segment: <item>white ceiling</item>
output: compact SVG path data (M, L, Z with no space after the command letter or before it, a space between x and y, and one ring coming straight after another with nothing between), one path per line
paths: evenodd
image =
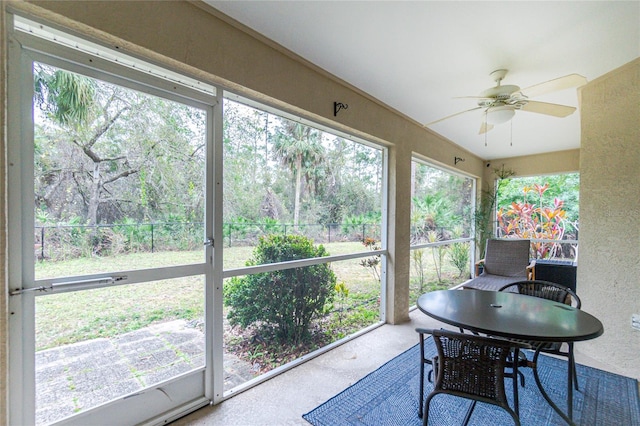
M561 1L557 2L515 1L487 2L479 1L225 1L205 0L219 10L422 124L477 106L475 99L453 99L462 96L476 96L483 90L496 85L488 74L503 67L510 70L502 84L514 84L523 88L572 73L582 74L590 81L640 56L640 1ZM478 133L482 120L482 112L474 111L431 125L433 130L484 159L491 159L578 148L580 144L579 110L566 118L557 118L519 110L511 123L497 126L485 136ZM577 90L569 89L532 99L578 107Z

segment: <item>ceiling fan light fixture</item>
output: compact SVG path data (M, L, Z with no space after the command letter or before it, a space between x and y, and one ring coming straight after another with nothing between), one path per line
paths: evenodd
M512 119L515 114L515 110L512 106L508 105L502 105L498 106L490 107L485 112L486 123L493 125L498 125L507 122Z
M483 116L479 134L485 134L495 126L508 122L514 117L516 110L561 118L566 117L575 111L576 107L532 100L530 97L583 85L587 82L586 78L577 74L572 74L544 82L522 89L516 85L502 85L501 83L509 70L499 69L490 74L497 85L481 92L479 96L469 96L463 97L477 99L477 107L465 110L428 123L427 127L445 120L473 111L482 110Z

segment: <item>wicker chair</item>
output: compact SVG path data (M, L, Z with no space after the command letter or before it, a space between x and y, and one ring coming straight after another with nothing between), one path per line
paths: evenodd
M571 305L578 309L582 308L580 299L573 290L563 285L546 281L538 280L526 280L508 284L498 290L501 291L508 291L517 290L520 294L542 298ZM573 342L566 342L567 350L563 350L563 342L539 342L531 341L529 342L523 342L535 347L541 346L540 352L548 353L567 357L572 374L571 378L575 389L579 391L574 353Z
M535 261L530 262L529 258L530 250L530 240L511 240L491 239L486 242L485 258L476 262L475 278L463 283L462 288L467 289L476 289L496 291L507 284L523 280L530 280L535 279L534 272ZM479 271L482 266L482 272Z
M513 366L514 372L513 376L514 410L509 406L505 389L505 368L512 366L507 361L507 357L514 351L518 353L520 345L514 342L474 335L457 333L452 331L418 329L419 334L432 334L438 354L432 361L435 378L434 390L428 395L424 403L423 426L428 426L429 409L432 398L438 394L443 393L474 400L466 414L463 425L467 425L477 401L488 403L501 407L510 414L516 425L520 425L518 409L517 363ZM419 406L422 407L422 387ZM421 370L425 366L421 361ZM421 408L418 414L423 414Z

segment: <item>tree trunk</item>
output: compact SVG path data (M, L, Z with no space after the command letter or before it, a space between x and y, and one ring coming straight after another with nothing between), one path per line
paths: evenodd
M294 205L294 228L297 230L299 222L300 204L301 191L302 181L302 156L298 155L296 159L296 180L295 184Z
M93 164L92 181L91 186L89 203L87 215L88 225L93 226L97 224L97 215L100 199L100 188L101 184L100 171L100 162L94 162Z

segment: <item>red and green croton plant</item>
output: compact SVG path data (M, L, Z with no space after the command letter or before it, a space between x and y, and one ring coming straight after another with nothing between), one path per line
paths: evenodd
M503 236L507 237L528 239L559 240L563 238L565 231L565 224L566 211L562 208L565 201L555 198L552 206L542 206L542 197L549 187L548 183L542 186L537 184L523 187L524 198L522 203L513 202L509 208L500 208L497 213L498 225ZM560 249L558 244L539 242L531 243L537 253L537 258L542 259L555 256L555 251ZM531 193L538 198L532 203L528 202L528 197Z

